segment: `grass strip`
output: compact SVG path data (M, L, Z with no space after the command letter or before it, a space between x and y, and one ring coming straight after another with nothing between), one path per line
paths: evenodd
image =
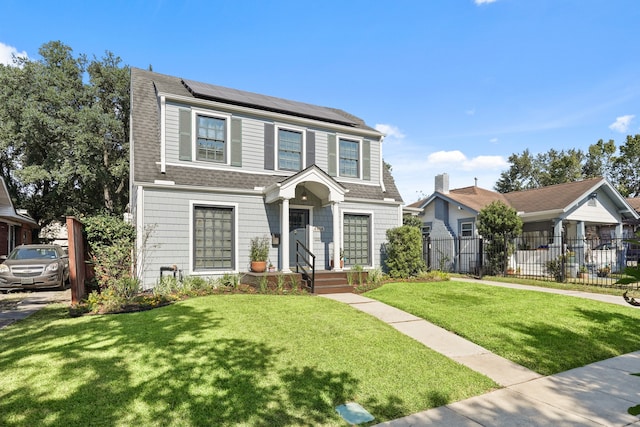
M462 282L451 281L428 283L392 283L366 293L365 295L401 309L438 325L514 362L544 375L553 374L640 349L640 310L633 308L567 296L524 290L519 290Z

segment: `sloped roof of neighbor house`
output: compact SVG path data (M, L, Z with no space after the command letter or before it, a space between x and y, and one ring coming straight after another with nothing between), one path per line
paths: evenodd
M519 212L527 213L536 212L540 212L566 209L590 192L607 181L600 177L591 179L560 184L534 189L507 193L504 195L511 206Z
M38 223L31 217L16 210L14 206L3 178L0 176L0 220L5 219L3 220L13 221L28 225L34 228L38 228Z
M471 186L451 190L447 193L437 191L427 198L423 199L406 206L410 208L422 208L429 204L435 198L441 198L451 203L463 206L477 212L489 204L495 201L500 201L509 205L503 194L476 186Z

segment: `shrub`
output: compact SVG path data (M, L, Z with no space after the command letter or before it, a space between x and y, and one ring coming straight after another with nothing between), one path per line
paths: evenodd
M109 287L118 285L121 280L131 276L132 260L135 238L135 228L118 217L106 215L98 215L98 216L83 218L84 229L86 233L89 249L94 265L94 269L99 288L102 290Z
M386 235L388 240L386 265L388 269L388 274L394 278L404 278L416 275L425 269L425 265L422 252L422 238L420 229L413 226L403 226L396 228L387 230Z

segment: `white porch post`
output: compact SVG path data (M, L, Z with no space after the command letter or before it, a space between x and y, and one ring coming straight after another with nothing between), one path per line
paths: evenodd
M554 246L561 247L562 243L563 220L557 220L554 225Z
M617 243L620 243L620 240L621 238L622 240L624 231L623 230L623 225L622 223L618 223L616 226L615 231L615 236L617 240Z
M331 208L333 220L333 260L334 270L341 271L342 269L340 265L340 253L342 241L341 239L340 220L340 215L339 204L335 202L331 203Z
M290 250L289 245L289 199L283 198L281 206L281 236L280 240L281 254L281 271L285 273L290 272L289 259L289 254Z

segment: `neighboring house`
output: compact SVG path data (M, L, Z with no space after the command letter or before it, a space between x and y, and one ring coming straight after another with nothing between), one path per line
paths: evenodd
M360 119L343 111L206 84L133 68L131 74L131 213L138 232L138 244L144 263L140 268L146 286L153 285L159 276L161 267L176 265L185 275L217 276L248 271L250 238L267 235L271 240L269 259L280 271L289 272L295 264L296 241L301 241L315 256L316 269L330 269L331 260L338 267L342 251L346 268L356 265L372 268L382 266L386 230L402 225L402 199L388 170L383 166L382 153L383 134L368 126Z
M435 192L429 197L412 204L407 207L419 216L423 223L423 234L428 235L433 239L444 238L472 238L477 236L476 217L480 210L492 202L498 200L515 209L523 221L523 231L519 244L521 250L534 250L542 247L552 249L552 257L559 253L569 244L579 259L588 259L588 251L594 247L595 243L617 241L633 234L633 224L640 216L633 208L605 178L598 178L503 194L473 186L449 190L447 173L435 177ZM453 248L452 253L460 252L460 248Z
M32 241L32 231L38 228L38 224L24 211L15 209L4 180L0 177L0 256L8 255L14 247L23 244L30 244Z

